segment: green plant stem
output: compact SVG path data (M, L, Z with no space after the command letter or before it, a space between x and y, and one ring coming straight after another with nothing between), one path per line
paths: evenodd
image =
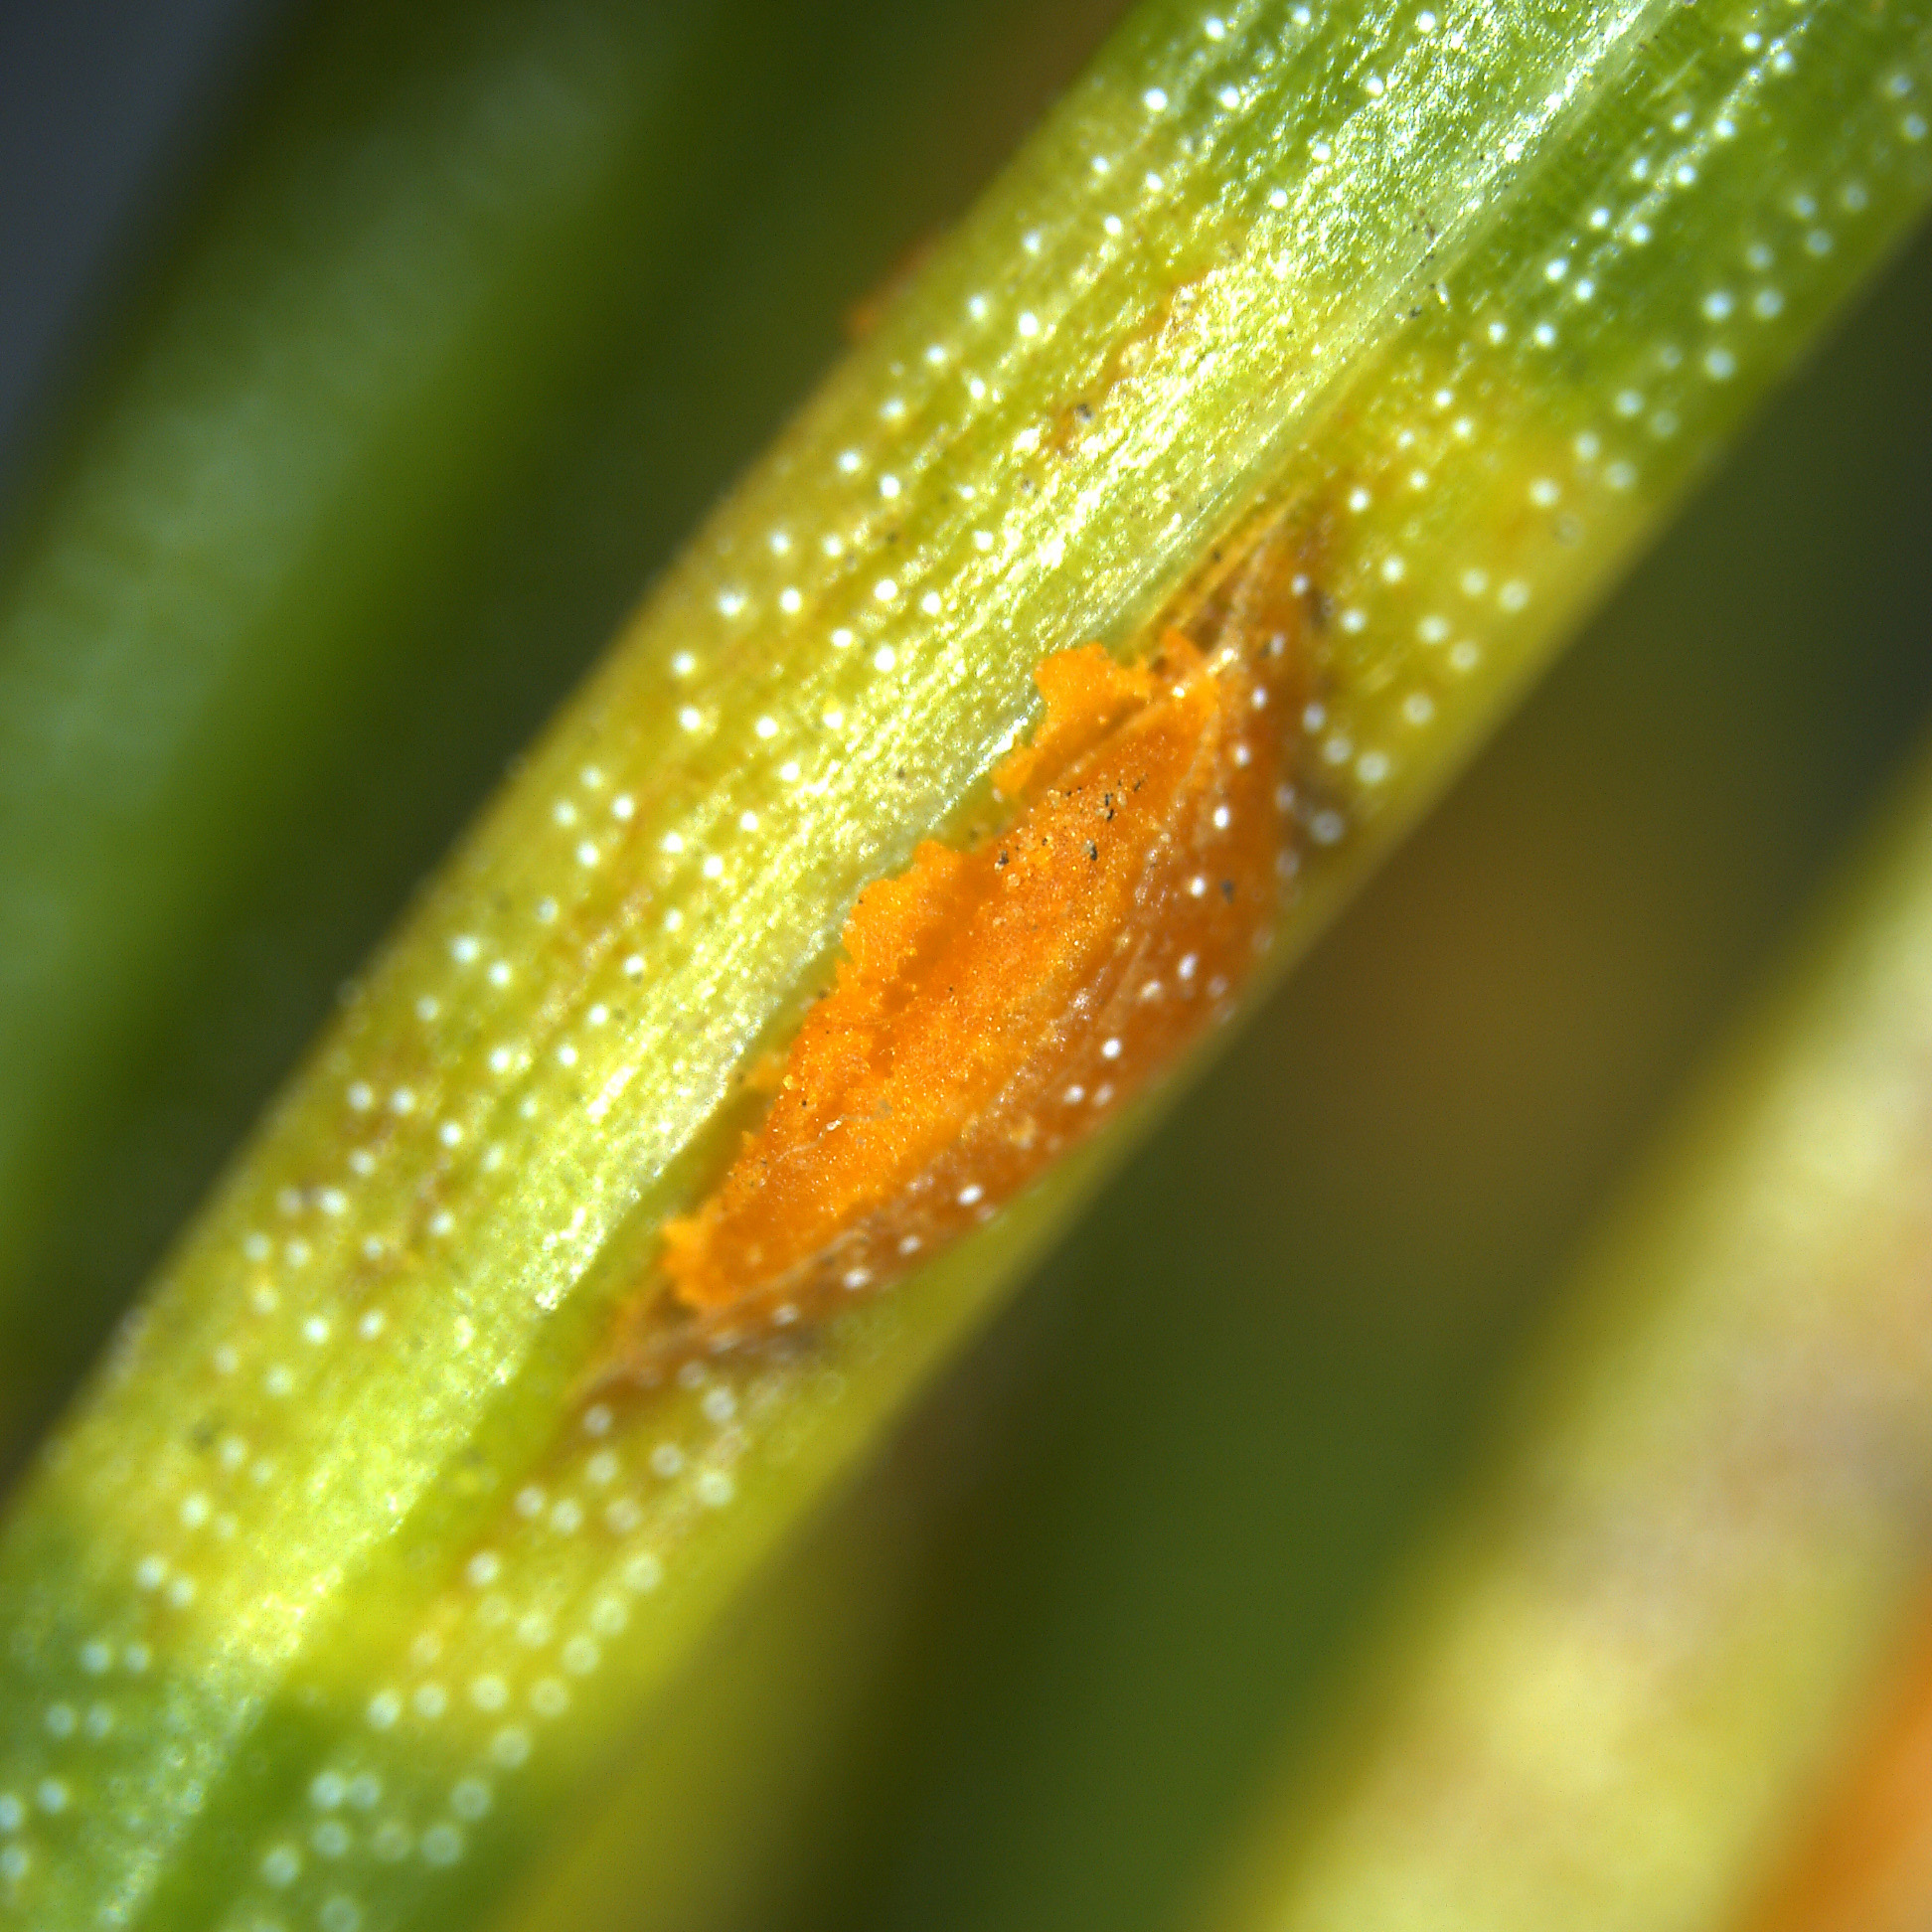
M858 890L955 815L1028 714L1033 667L1082 637L1132 646L1206 562L1263 516L1299 520L1319 561L1304 643L1313 699L1288 747L1308 780L1279 964L1449 774L1617 562L1924 199L1922 34L1915 20L1813 13L1754 43L1730 14L1584 6L1432 13L1143 10L882 326L715 519L425 897L194 1229L19 1504L0 1560L11 1637L0 1697L17 1715L0 1789L35 1810L9 1880L39 1923L249 1924L272 1914L368 1925L448 1923L500 1883L736 1587L978 1319L1132 1132L1123 1122L972 1240L795 1353L748 1355L613 1407L579 1399L617 1304L650 1275L659 1224L704 1186L738 1072L799 1004Z

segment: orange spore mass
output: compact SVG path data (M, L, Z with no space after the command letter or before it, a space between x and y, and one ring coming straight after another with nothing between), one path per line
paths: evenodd
M1151 663L1127 668L1093 645L1048 657L1036 674L1046 709L1031 740L996 769L995 788L1018 807L1006 830L964 852L925 842L904 874L867 886L848 919L834 989L810 1012L790 1048L771 1106L710 1198L664 1229L663 1268L686 1319L639 1321L624 1352L636 1361L752 1338L774 1326L818 1319L852 1295L901 1276L1006 1203L1059 1153L1091 1132L1194 1039L1245 979L1269 931L1280 846L1277 734L1265 688L1235 650L1208 662L1186 636L1170 630Z

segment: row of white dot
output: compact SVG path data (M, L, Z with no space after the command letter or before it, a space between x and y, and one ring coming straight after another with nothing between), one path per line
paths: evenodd
M72 1792L67 1783L59 1778L49 1777L39 1781L34 1790L32 1804L42 1814L52 1817L66 1813L72 1801ZM0 1792L0 1834L12 1835L21 1829L28 1815L28 1804L13 1792Z

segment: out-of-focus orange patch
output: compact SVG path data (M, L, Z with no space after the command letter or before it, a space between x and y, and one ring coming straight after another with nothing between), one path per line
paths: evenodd
M1921 1932L1932 1923L1932 1606L1925 1606L1908 1655L1880 1690L1886 1694L1882 1714L1846 1765L1815 1822L1758 1905L1738 1920L1739 1932Z
M1173 628L1148 663L1123 667L1095 644L1047 657L1035 674L1046 708L1031 740L997 767L994 787L1016 810L1008 828L965 851L925 842L903 874L866 887L847 921L834 989L810 1011L787 1054L771 1105L708 1200L664 1228L663 1290L627 1313L611 1372L648 1380L673 1361L810 1322L906 1273L995 1212L1057 1156L1091 1134L1224 1012L1268 941L1283 842L1276 671L1230 645L1201 647Z

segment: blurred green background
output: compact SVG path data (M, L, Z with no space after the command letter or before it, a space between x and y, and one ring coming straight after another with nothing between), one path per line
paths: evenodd
M737 1622L644 1748L722 1765L731 1735L763 1735L772 1762L716 1769L726 1842L702 1897L651 1898L649 1834L614 1795L542 1915L588 1925L1150 1928L1180 1923L1270 1773L1335 1703L1406 1550L1480 1451L1498 1390L1572 1248L1682 1081L1719 1036L1922 729L1932 692L1932 243L1922 240L1763 419L1494 745L1241 1041L1109 1189L1080 1231ZM678 540L838 350L843 313L967 200L1104 29L1110 5L946 0L917 10L866 4L747 9L745 50L721 49L697 111L730 135L702 145L675 221L652 219L652 271L612 290L513 472L478 490L348 702L298 745L304 777L240 845L183 960L142 1011L90 1034L4 1337L36 1415L54 1403L403 897ZM0 12L0 203L35 202L40 223L0 222L0 288L67 274L55 323L8 338L0 387L16 532L141 327L215 189L263 139L261 117L330 9L224 7L197 41L184 8L86 3L63 57L42 9ZM731 1697L774 1673L810 1681L776 1733ZM165 14L190 50L130 70L124 51ZM108 191L80 181L113 128L129 150ZM148 82L145 144L127 139L133 83ZM62 241L70 265L39 266L27 230Z

